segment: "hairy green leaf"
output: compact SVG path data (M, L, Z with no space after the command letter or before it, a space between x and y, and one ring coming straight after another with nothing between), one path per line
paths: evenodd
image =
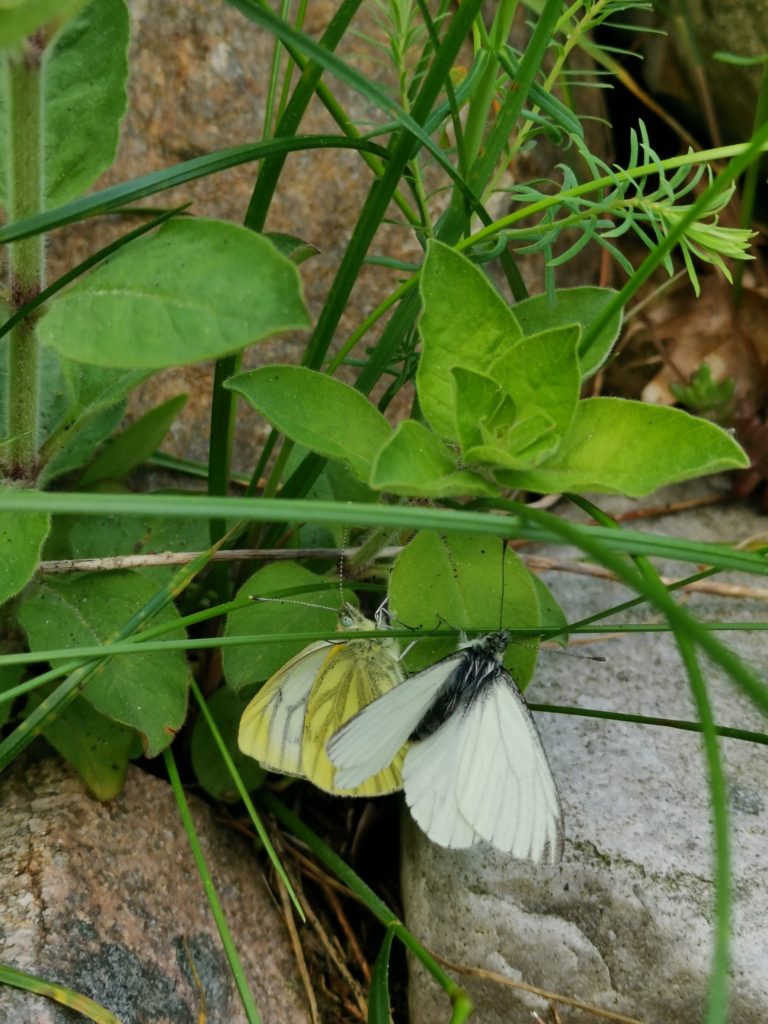
M554 457L536 468L519 471L497 471L496 476L503 485L546 493L592 491L600 493L616 493L637 497L651 492L664 485L730 469L746 468L750 462L738 443L718 426L676 409L616 398L594 398L580 401L570 430Z
M222 221L186 219L167 221L156 234L143 236L120 250L52 300L38 327L42 341L71 359L103 366L131 368L153 368L190 363L234 352L278 332L309 326L296 267L262 237L242 227Z
M152 583L136 573L117 572L106 575L87 575L76 579L50 577L37 584L22 604L19 617L32 650L55 649L102 644L113 638L127 621L150 601L156 591ZM175 649L166 653L140 653L110 659L85 688L83 696L98 712L114 721L135 728L141 735L147 757L158 755L172 740L185 719L190 672L183 654ZM179 618L175 608L169 605L155 616L154 624L171 623Z
M440 242L430 241L420 283L424 310L420 323L422 351L417 373L419 399L425 419L438 435L450 440L457 440L452 371L453 367L465 367L480 373L488 373L491 365L507 348L520 340L522 333L515 316L484 274L464 257Z
M391 429L385 418L367 398L353 388L331 377L306 368L287 365L271 365L237 375L226 382L225 386L239 393L277 429L296 442L323 456L342 460L362 481L367 481L375 455L391 435Z
M621 312L617 311L593 339L586 334L587 329L615 298L616 292L612 289L593 287L578 287L556 290L553 301L546 295L539 295L524 300L514 305L514 312L524 333L530 334L577 323L582 329L577 350L582 379L592 376L605 361L618 337L621 326Z
M50 529L50 516L44 513L30 513L18 514L0 511L0 605L19 592L32 577L38 564L42 547Z
M208 707L246 788L250 791L259 787L266 776L266 771L251 757L241 752L237 741L240 719L248 703L246 699L226 688L220 688L207 699ZM217 800L232 802L239 799L238 791L205 719L201 717L196 721L191 740L191 754L192 766L198 780L207 793Z
M377 455L372 469L370 482L372 487L395 494L438 498L452 496L490 496L498 494L498 488L475 472L458 468L455 454L433 433L419 421L407 420L400 423L391 437Z
M420 629L454 628L491 631L506 627L537 629L541 623L540 603L533 578L517 555L498 540L471 534L446 535L431 531L420 531L397 558L390 578L389 599L390 611L397 624ZM537 644L534 638L530 644L510 644L503 661L519 685L524 686L530 679L536 663ZM455 642L445 638L426 638L416 643L405 659L410 671L416 671L455 650Z

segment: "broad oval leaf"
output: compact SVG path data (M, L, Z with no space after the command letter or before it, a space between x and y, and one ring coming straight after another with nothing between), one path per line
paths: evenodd
M137 573L117 572L112 574L86 575L76 579L58 579L51 577L36 585L22 605L18 616L33 651L105 644L155 595L156 587ZM113 721L135 728L141 735L147 756L155 756L170 744L185 719L190 673L182 651L138 653L111 658L86 686L82 696L100 713ZM174 606L168 606L155 616L152 623L161 624L179 619Z
M389 584L389 604L394 624L428 630L448 627L492 631L503 627L536 629L541 623L541 604L534 580L519 557L496 538L465 534L439 534L433 531L420 531L401 552L394 565ZM535 639L524 644L511 642L503 659L519 686L523 687L530 679L535 667L538 645ZM426 637L415 644L405 661L410 671L417 671L455 650L456 642L450 639Z
M278 599L254 603L228 613L225 633L226 637L281 633L286 635L283 642L225 647L222 654L224 674L229 688L236 692L256 682L263 682L302 649L308 642L291 640L290 633L325 632L332 636L337 627L337 610L340 604L338 590L329 594L323 590L324 581L314 573L294 562L275 562L257 571L246 581L237 594L238 599L254 596L272 596L297 587L307 587L306 596L294 595L282 602ZM308 589L314 585L317 589L314 594ZM328 605L319 608L311 605Z
M246 229L224 221L181 219L167 222L154 234L141 237L117 252L52 300L38 327L41 340L73 360L103 366L130 368L159 368L190 363L238 351L277 332L309 326L296 267L262 237Z
M18 593L33 576L39 562L41 550L50 529L50 516L43 513L17 513L0 511L0 605Z
M327 375L302 367L287 365L270 365L229 378L225 386L241 395L277 429L296 442L323 456L341 460L363 481L367 481L375 455L392 434L389 423L370 401L357 390Z
M514 306L514 313L525 334L537 333L554 328L575 324L582 326L581 337L585 338L586 330L597 318L608 304L614 300L616 293L613 289L587 286L556 290L553 302L545 293L521 301ZM591 377L608 357L618 337L621 326L621 313L617 312L594 340L587 345L580 341L577 351L582 379Z
M417 387L424 418L440 437L457 441L452 369L458 365L486 375L492 363L511 345L520 340L522 334L515 315L482 272L463 256L441 243L431 239L422 271L420 285L424 309L419 326L422 342L422 351L417 372Z
M79 774L86 786L96 799L106 802L118 795L123 788L130 758L139 756L141 749L136 732L98 713L85 698L78 698L64 708L60 713L43 731L46 740ZM36 707L40 699L36 694L30 702L31 707Z
M735 440L716 425L677 409L616 398L592 398L579 402L572 425L557 453L548 461L534 469L496 473L497 478L506 486L546 493L590 491L640 497L665 485L727 470L748 467L749 459Z
M500 493L493 483L473 471L458 468L456 456L436 435L418 421L408 420L401 422L377 456L373 466L370 483L372 487L395 494L436 498L454 496L494 496Z

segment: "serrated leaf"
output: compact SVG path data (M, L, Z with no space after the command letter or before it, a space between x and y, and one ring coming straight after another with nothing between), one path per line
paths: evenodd
M432 531L421 531L403 550L395 561L389 584L389 606L395 624L427 630L442 628L493 630L505 627L535 629L541 625L540 603L534 579L516 554L495 538L463 534L442 535ZM454 651L457 643L447 638L427 638L417 641L405 660L410 672L417 671ZM519 685L525 686L534 671L538 645L534 639L530 645L510 644L503 661Z
M152 583L135 572L116 572L108 575L88 575L75 579L49 578L35 585L20 607L19 620L27 635L31 650L56 649L107 643L128 620L151 599L156 589ZM155 756L168 746L185 720L190 677L189 668L181 651L139 653L111 658L83 691L83 697L101 714L114 721L133 728L141 734L147 756ZM179 615L174 607L168 606L152 620L157 625L178 621Z
M639 497L666 485L729 469L746 468L750 462L738 443L720 427L676 409L616 398L594 398L580 401L571 428L554 457L535 469L496 473L497 478L506 486L548 493L591 491Z
M224 221L186 219L169 220L154 235L146 235L128 244L52 300L38 327L41 340L71 359L101 366L129 368L155 368L186 364L235 352L278 332L308 326L308 317L303 303L298 272L267 240L252 231Z
M37 567L43 545L50 528L50 516L42 513L16 513L0 511L0 606L20 591L33 576Z
M88 487L103 480L119 480L148 459L159 447L175 419L187 401L187 395L183 394L174 397L147 412L116 437L111 440L100 454L87 468L78 481L78 487Z
M452 496L491 496L500 493L493 484L474 472L458 468L456 457L435 434L418 421L407 420L400 423L390 439L377 455L372 468L370 484L376 489L395 494L438 498Z
M315 574L294 562L275 562L254 573L238 591L237 599L258 595L271 596L292 588L316 586L318 590L283 601L254 602L246 607L232 611L227 617L225 636L234 636L285 633L285 642L227 647L223 650L223 670L228 686L236 692L247 686L264 681L307 645L306 641L291 640L290 633L318 632L331 634L336 630L337 612L341 602L338 590L329 592L323 589L323 580ZM325 608L310 607L311 603L329 606Z
M271 365L233 376L224 385L241 395L277 429L296 442L321 455L341 460L363 481L367 481L375 455L392 433L388 422L370 401L357 390L327 375L301 367L286 365Z
M531 334L571 324L578 324L582 328L581 337L585 338L587 329L615 297L616 293L613 289L593 287L588 286L556 290L553 302L548 295L539 295L518 302L513 308L524 334ZM621 328L621 314L619 311L587 347L581 340L577 351L582 379L588 379L605 362L617 339Z
M251 791L259 787L266 776L266 771L251 757L242 753L237 742L239 723L248 701L227 688L220 688L208 698L208 708L214 720L247 790ZM199 782L209 795L215 799L229 802L239 800L239 794L205 719L201 715L195 723L191 743L191 756L192 766Z
M419 326L422 343L422 352L417 372L417 386L421 408L427 422L440 437L457 441L452 368L459 366L487 374L491 364L511 345L520 340L522 333L514 314L483 273L462 256L444 244L431 240L422 271L420 285L424 310Z

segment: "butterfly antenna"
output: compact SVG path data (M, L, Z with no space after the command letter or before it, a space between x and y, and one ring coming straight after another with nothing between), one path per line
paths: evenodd
M346 549L349 538L349 529L345 527L342 534L342 541L339 558L338 569L339 596L340 600L340 606L344 606L344 591L343 587L344 577L344 564Z
M308 607L335 612L339 609L316 603L287 598L288 597L272 597L257 595L250 595L249 599L253 601L262 602L272 602L284 604L288 603L304 607Z

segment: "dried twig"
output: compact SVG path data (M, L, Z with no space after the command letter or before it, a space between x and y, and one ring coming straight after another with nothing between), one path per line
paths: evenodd
M516 981L498 973L482 968L456 964L440 956L432 951L432 955L444 966L458 973L476 977L537 995L551 1003L558 1003L578 1009L615 1024L645 1024L641 1020L612 1011L603 1009L582 1001L560 994L548 991L526 983Z

